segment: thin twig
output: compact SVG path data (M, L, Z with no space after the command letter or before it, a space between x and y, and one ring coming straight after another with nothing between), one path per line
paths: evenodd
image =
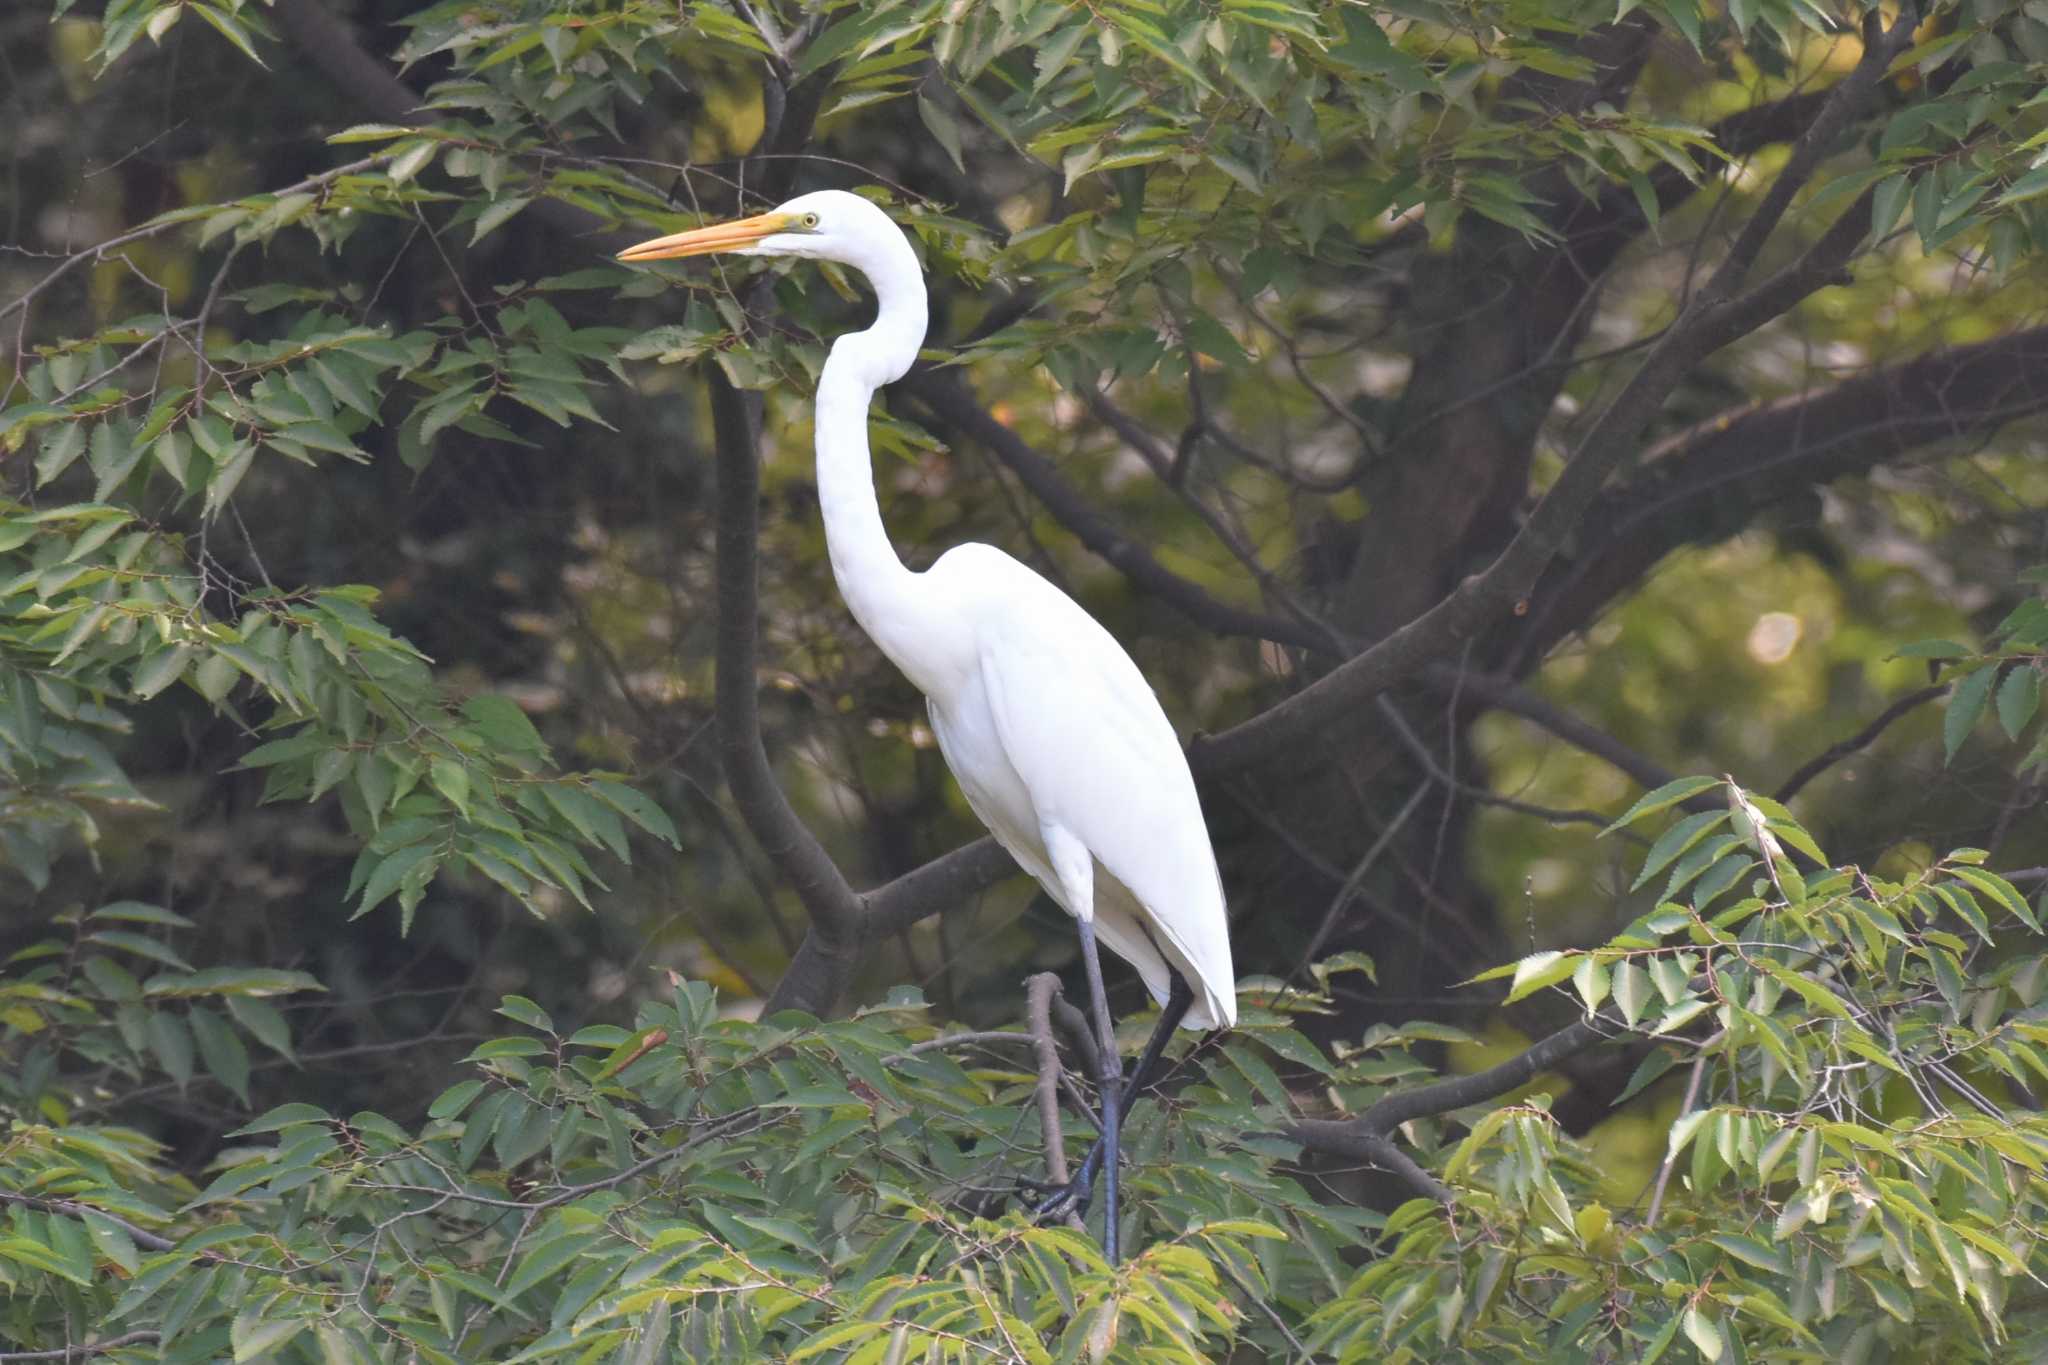
M139 1330L93 1343L45 1350L21 1352L0 1352L0 1362L84 1359L103 1354L128 1346L160 1342L160 1332L152 1330Z
M1315 959L1336 927L1343 911L1355 897L1366 875L1421 803L1429 788L1424 784L1412 794L1359 860L1330 904L1320 924L1288 978L1290 982L1300 977Z
M1949 684L1937 684L1924 687L1897 699L1857 733L1808 760L1783 782L1774 795L1779 802L1787 802L1813 780L1835 764L1871 745L1897 720L1927 702L1949 692Z
M1010 1043L1031 1044L1037 1040L1030 1032L998 1031L972 1031L947 1034L914 1044L904 1051L883 1059L889 1061L957 1046L967 1046L994 1043Z
M127 1219L91 1205L69 1200L32 1196L0 1189L0 1204L14 1203L48 1212L55 1212L75 1216L94 1215L118 1226L137 1244L153 1251L167 1251L176 1248L174 1241L140 1226Z
M1591 810L1551 808L1506 797L1458 779L1439 764L1428 748L1414 732L1396 706L1384 695L1374 700L1404 750L1422 766L1429 777L1449 791L1480 803L1535 817L1553 824L1583 823L1602 829L1609 823L1609 818Z
M1070 1182L1070 1173L1064 1150L1064 1137L1058 1101L1059 1080L1062 1069L1052 1031L1051 1012L1053 1000L1061 991L1058 975L1047 971L1027 979L1027 1014L1037 1059L1036 1099L1040 1117L1048 1185L1061 1188Z
M1702 1045L1697 1052L1680 1109L1674 1119L1674 1124L1691 1112L1697 1100L1709 1054L1710 1046L1724 1035L1719 1034ZM1668 1153L1661 1166L1645 1216L1644 1229L1653 1228L1658 1218L1671 1174L1675 1166L1678 1153L1674 1150Z
M52 271L12 302L0 307L0 319L27 306L76 266L89 260L105 261L107 252L188 224L190 219L148 223L70 255L57 265ZM322 185L344 176L368 169L392 158L394 152L384 152L334 168L263 196L276 199Z

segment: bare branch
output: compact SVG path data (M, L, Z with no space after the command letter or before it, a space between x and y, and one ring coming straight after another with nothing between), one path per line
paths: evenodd
M1674 1148L1668 1152L1660 1167L1643 1225L1646 1229L1653 1228L1658 1218L1671 1174L1675 1167L1678 1151ZM1674 1122L1691 1112L1697 1101L1709 1056L1708 1047L1702 1046L1695 1057L1684 1096Z
M160 1342L160 1334L153 1330L139 1330L91 1343L44 1350L20 1352L0 1352L0 1362L82 1360L130 1346Z
M1811 781L1836 763L1865 749L1896 721L1925 703L1946 694L1950 689L1946 683L1924 687L1895 700L1875 718L1855 734L1837 743L1800 766L1778 789L1774 796L1781 802L1788 802Z
M1813 486L1889 463L1924 456L1945 441L1993 430L2006 422L2048 411L2048 327L2038 327L1988 341L1953 347L1883 367L1821 389L1725 412L1667 437L1646 453L1640 472L1595 500L1583 523L1594 531L1567 570L1555 566L1532 596L1536 604L1516 654L1533 660L1581 626L1667 554L1684 545L1713 541L1748 523L1753 512Z
M1046 1156L1046 1183L1051 1186L1065 1186L1070 1179L1058 1101L1058 1088L1061 1066L1052 1034L1051 1013L1053 999L1061 991L1057 974L1047 972L1032 976L1026 982L1029 1026L1035 1049L1037 1066L1036 1095Z
M1313 614L1295 598L1262 561L1255 548L1189 487L1180 472L1181 462L1157 437L1117 406L1101 390L1091 385L1080 392L1091 411L1150 466L1163 484L1172 490L1252 577L1269 600L1276 601L1300 626L1321 637L1323 651L1337 656L1344 653L1338 632ZM1189 364L1190 385L1198 392L1199 366Z
M1421 671L1421 680L1433 690L1447 695L1460 694L1523 717L1576 747L1608 762L1644 787L1653 789L1674 780L1674 773L1512 679L1494 675L1465 672L1449 664L1432 664Z
M1089 549L1123 573L1137 587L1180 609L1196 622L1224 634L1269 640L1327 652L1331 645L1322 632L1292 620L1246 609L1218 600L1196 584L1168 570L1142 546L1116 528L1042 456L985 410L954 374L926 368L915 371L897 386L917 398L938 421L992 451L1051 511L1056 519Z
M1382 696L1375 699L1376 707L1391 728L1401 746L1432 780L1450 792L1479 803L1534 817L1555 824L1589 824L1604 829L1610 818L1591 810L1551 808L1500 795L1488 789L1463 781L1444 769L1391 700Z
M40 280L12 301L0 307L0 318L27 308L34 300L75 267L88 261L104 261L116 248L153 237L189 224L190 220L182 217L162 217L67 256ZM285 187L267 192L270 197L279 198L315 188L390 160L395 153L387 151L338 166Z
M45 1211L61 1213L81 1218L88 1214L101 1218L121 1228L138 1245L154 1251L168 1251L176 1248L174 1241L140 1226L127 1219L91 1205L70 1200L32 1196L0 1189L0 1204L13 1203Z

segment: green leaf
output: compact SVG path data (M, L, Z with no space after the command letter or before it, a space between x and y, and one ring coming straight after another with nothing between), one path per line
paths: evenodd
M416 129L399 125L376 123L365 123L351 126L339 133L331 135L325 140L331 144L344 144L385 140L414 133Z
M267 67L255 50L248 29L234 16L216 6L191 0L187 7L194 10L248 58L260 67ZM238 1353L235 1359L239 1362L243 1357Z
M1590 954L1580 958L1572 976L1573 985L1584 1003L1589 1015L1598 1009L1607 997L1610 989L1610 979L1608 969Z
M233 1137L250 1136L279 1131L289 1127L312 1123L327 1123L332 1121L331 1115L311 1104L295 1102L278 1106L239 1128L229 1132L226 1136Z
M1683 1329L1687 1337L1700 1352L1704 1361L1711 1362L1718 1361L1725 1350L1725 1341L1718 1326L1695 1305L1686 1309L1683 1315Z
M521 211L533 200L531 196L507 196L493 201L477 215L471 241L473 245Z
M959 127L954 117L921 89L916 96L917 111L922 122L961 172L965 172Z
M465 818L469 817L470 780L468 772L459 762L446 758L434 758L429 765L429 776L433 786Z
M1987 666L1979 669L1957 683L1949 696L1943 723L1943 732L1946 761L1951 761L1972 732L1983 712L1997 674L1996 668Z
M264 1045L288 1060L296 1061L292 1048L290 1028L281 1012L258 996L243 994L230 994L222 997L231 1016L251 1035Z
M182 1090L189 1082L193 1073L194 1047L191 1035L183 1019L169 1011L153 1010L148 1014L147 1031L151 1050L165 1070Z
M134 670L130 677L130 688L139 699L147 700L155 697L175 683L198 653L192 646L174 645L156 651Z
M1511 1004L1542 988L1563 980L1572 974L1577 965L1576 956L1557 951L1542 951L1525 956L1516 964L1510 990L1502 1003Z
M131 900L125 900L110 903L92 912L87 918L94 920L112 920L156 925L173 928L195 928L193 920L161 907Z
M1692 776L1674 780L1643 796L1620 817L1601 831L1603 836L1624 828L1647 816L1669 808L1720 784L1721 779L1707 776Z
M117 930L100 930L86 936L86 941L100 944L136 954L185 972L193 971L191 965L167 946L141 934Z
M145 992L148 996L175 998L209 995L241 995L259 997L297 993L301 991L325 991L325 986L304 972L264 968L223 967L206 969L183 976L158 976L146 984Z
M590 790L649 834L661 839L673 848L681 849L680 837L673 822L662 808L636 789L614 781L595 779L588 784Z
M250 1073L250 1059L241 1039L220 1016L202 1006L194 1005L187 1010L187 1021L198 1044L199 1052L209 1071L229 1089L245 1106L249 1104L248 1086Z
M429 1118L437 1120L448 1120L457 1117L484 1088L483 1080L471 1079L459 1083L445 1091L430 1105L428 1112Z
M1730 811L1724 809L1693 813L1674 823L1655 841L1645 857L1645 863L1629 890L1638 890L1660 871L1702 839L1712 830L1730 818Z
M552 1034L555 1030L551 1017L534 1002L524 996L508 995L502 1001L496 1012L534 1029Z
M410 881L416 884L431 874L448 848L440 842L426 842L407 846L379 859L369 876L357 906L350 918L360 918Z
M1612 970L1612 994L1625 1019L1632 1028L1639 1023L1650 999L1651 987L1647 972L1631 959L1616 963Z
M2038 710L2041 694L2040 673L2031 663L2023 662L2009 671L1997 689L1996 708L2000 722L2009 738L2016 740Z
M278 1351L311 1324L307 1318L279 1319L264 1319L256 1310L238 1314L233 1320L230 1337L236 1365L246 1362L278 1359Z
M547 752L545 742L526 715L515 702L499 694L485 693L472 697L462 705L462 712L497 750L541 756Z

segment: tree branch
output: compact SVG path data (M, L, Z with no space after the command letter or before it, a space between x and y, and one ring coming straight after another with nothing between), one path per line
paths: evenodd
M1649 790L1671 782L1677 775L1625 744L1512 679L1494 675L1466 672L1447 664L1431 664L1421 671L1421 680L1433 690L1446 695L1459 694L1485 703L1491 707L1521 716L1576 747L1609 763Z
M130 1346L157 1343L161 1338L156 1330L138 1330L92 1343L53 1349L19 1352L0 1352L0 1362L82 1360Z
M1037 1071L1035 1090L1046 1157L1046 1184L1055 1187L1067 1185L1070 1176L1064 1149L1064 1139L1058 1100L1058 1089L1061 1067L1052 1032L1051 1011L1054 998L1061 991L1057 974L1047 972L1034 975L1026 982L1029 1028L1034 1042Z
M1300 622L1227 604L1161 565L1143 546L1121 532L1046 460L1012 431L999 422L969 393L963 382L949 372L921 367L896 386L915 397L942 424L982 445L1004 463L1088 549L1122 572L1135 586L1178 608L1195 622L1223 634L1270 640L1324 652L1330 647L1325 634Z
M745 823L770 862L795 890L811 920L813 937L822 937L826 948L842 948L862 936L865 925L864 907L824 848L790 806L771 769L761 734L758 707L757 628L758 624L757 557L758 474L757 427L751 401L714 368L708 374L717 456L716 572L718 612L715 702L716 728L726 779ZM771 1000L773 1008L802 1008L821 1015L832 1002L787 997L780 986Z
M175 1250L176 1242L98 1207L70 1200L33 1196L0 1189L0 1204L13 1203L41 1210L79 1217L89 1214L99 1217L121 1228L137 1244L153 1251Z
M1557 1031L1507 1061L1474 1075L1451 1078L1388 1095L1352 1118L1341 1120L1298 1120L1284 1128L1284 1136L1315 1152L1372 1163L1395 1172L1425 1196L1449 1204L1452 1193L1392 1143L1391 1134L1402 1124L1421 1117L1444 1114L1494 1098L1520 1086L1562 1060L1610 1040L1632 1036L1632 1031L1611 1017L1595 1013Z
M1927 702L1945 694L1951 689L1947 683L1924 687L1897 699L1857 733L1825 750L1796 769L1777 790L1774 797L1781 802L1788 802L1811 781L1836 763L1868 747L1895 721Z
M1959 347L1878 368L1818 391L1792 395L1712 418L1661 440L1645 457L1641 473L1597 498L1583 524L1599 528L1569 567L1555 566L1533 595L1537 604L1515 657L1533 661L1586 622L1676 548L1720 539L1748 522L1754 511L1821 483L1866 472L1875 466L1921 455L1927 447L2048 410L2048 326Z
M1841 82L1796 144L1786 165L1724 263L1649 353L1634 375L1592 425L1572 458L1495 561L1418 616L1286 701L1221 735L1199 738L1194 749L1203 772L1235 771L1279 756L1319 737L1375 695L1454 651L1510 610L1526 610L1527 595L1614 472L1682 377L1708 355L1785 311L1836 277L1867 229L1868 195L1839 218L1804 255L1747 294L1732 296L1757 248L1895 55L1911 37L1911 13L1867 47L1855 70Z

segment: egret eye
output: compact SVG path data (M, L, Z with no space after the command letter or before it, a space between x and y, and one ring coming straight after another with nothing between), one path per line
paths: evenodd
M815 229L819 226L820 220L818 213L813 212L802 215L800 222L805 229Z

